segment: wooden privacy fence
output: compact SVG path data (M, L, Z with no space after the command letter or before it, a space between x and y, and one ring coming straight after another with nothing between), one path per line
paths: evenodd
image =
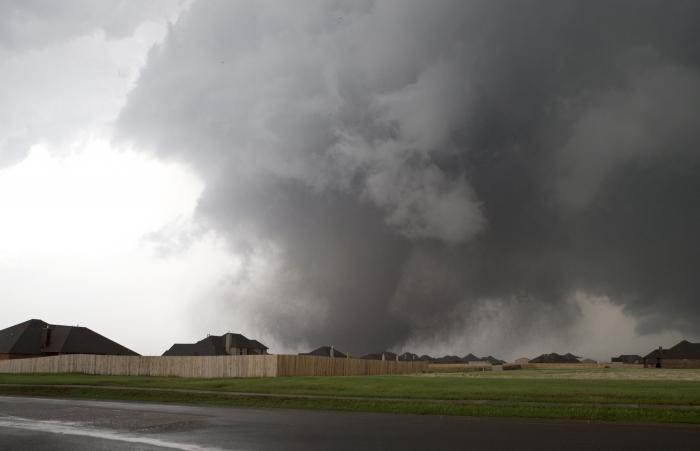
M342 376L365 375L408 374L427 371L428 367L427 362L403 362L288 355L205 356L172 357L160 356L148 357L134 356L71 355L54 356L0 361L0 373L79 373L101 375L144 376L167 376L201 378L257 377L298 376Z

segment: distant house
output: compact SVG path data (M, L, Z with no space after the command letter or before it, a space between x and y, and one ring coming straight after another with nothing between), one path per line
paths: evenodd
M386 352L373 353L365 355L361 357L362 359L371 360L391 360L395 361L398 357L397 354L389 351L384 351Z
M175 344L169 349L163 353L163 356L208 356L231 355L260 355L267 354L268 347L264 345L256 340L251 340L240 334L228 332L220 336L210 335L203 339L195 343L181 344Z
M464 363L463 359L460 357L453 355L445 355L445 356L433 359L434 364L435 363L448 364L457 364Z
M635 364L639 364L643 363L644 358L638 355L621 355L618 357L612 357L611 360L612 363Z
M31 319L0 331L0 360L68 354L124 355L131 356L140 355L127 348L85 327L58 325L49 324L39 319Z
M529 361L529 363L559 363L557 364L566 363L580 363L579 358L574 355L569 353L562 355L555 353L551 353L549 354L543 354Z
M404 352L403 354L399 355L399 360L402 361L416 361L420 360L420 357L416 354L409 352Z
M489 355L485 357L479 357L471 353L466 355L461 359L464 363L483 364L501 365L506 362Z
M498 359L490 355L489 356L483 357L480 359L483 361L491 363L493 365L501 365L507 362L504 361L499 359Z
M326 357L347 358L348 356L344 353L336 349L332 346L322 346L307 353L301 353L298 355L309 355Z
M478 362L482 360L481 358L471 353L469 353L462 358L463 361L467 363L472 362Z
M525 357L516 359L514 363L520 365L524 365L529 363L531 361L527 358L523 358Z
M644 367L669 368L700 368L700 343L691 343L685 339L674 346L668 349L659 348L649 353L643 359Z

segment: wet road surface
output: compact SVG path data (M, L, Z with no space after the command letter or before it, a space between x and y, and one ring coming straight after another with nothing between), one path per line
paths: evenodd
M199 451L208 450L407 450L469 449L480 450L567 450L700 450L700 427L676 425L651 425L554 421L519 419L457 417L304 411L219 407L207 407L10 397L0 397L0 450L156 450L173 449Z

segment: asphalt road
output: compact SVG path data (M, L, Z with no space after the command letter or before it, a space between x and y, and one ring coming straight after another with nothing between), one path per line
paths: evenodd
M407 450L416 449L433 451L445 449L476 450L641 450L700 450L700 427L552 421L509 419L301 411L290 410L184 406L115 402L101 402L10 397L0 397L0 450L161 450L166 449L197 450Z

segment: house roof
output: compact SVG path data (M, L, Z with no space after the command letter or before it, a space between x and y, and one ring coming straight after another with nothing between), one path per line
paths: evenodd
M261 349L265 350L269 349L269 348L258 341L256 340L249 340L250 345L249 348L257 349Z
M645 359L649 359L658 357L665 353L668 350L663 350L655 349L648 354L644 356Z
M461 359L465 362L479 361L482 359L477 356L471 353L470 353L466 355Z
M326 357L330 357L331 346L321 346L307 353L302 353L299 355L309 355ZM334 348L333 352L333 356L339 358L345 358L348 356L338 349Z
M71 354L135 355L139 354L85 327L58 325L52 325L37 319L32 319L0 331L0 353L7 354L14 354L37 355L48 353ZM48 328L49 334L48 343L44 343L45 332Z
M227 355L226 348L226 336L231 335L231 344L233 347L250 349L260 349L267 350L268 348L257 340L250 340L241 334L235 333L228 333L220 336L210 335L196 343L176 344L163 353L163 356L208 356Z
M700 359L700 343L692 343L686 340L684 340L669 349L662 349L660 352L657 348L645 356L646 359L655 358L659 357L669 359Z
M224 355L226 354L225 345L220 338L222 337L209 336L195 343L177 344L173 344L162 356L209 356Z
M420 358L417 354L409 352L405 352L399 356L399 360L402 361L415 361L420 359Z
M489 362L494 365L501 365L505 363L505 361L501 360L490 355L489 356L483 357L482 356L481 360Z
M666 351L663 356L666 358L677 359L700 359L700 343L692 343L686 340L683 340L671 348Z
M637 355L621 355L618 357L613 357L611 358L611 362L612 362L635 363L640 362L644 359L641 356Z
M451 355L445 355L445 356L437 358L436 357L433 361L436 363L464 363L463 359L457 356Z
M578 357L574 355L569 353L562 355L555 353L551 353L549 354L543 354L531 360L530 359L530 363L580 363Z
M373 360L382 360L382 354L384 354L385 360L396 360L397 355L394 353L389 351L385 351L385 352L374 353L365 355L361 357L362 359Z

